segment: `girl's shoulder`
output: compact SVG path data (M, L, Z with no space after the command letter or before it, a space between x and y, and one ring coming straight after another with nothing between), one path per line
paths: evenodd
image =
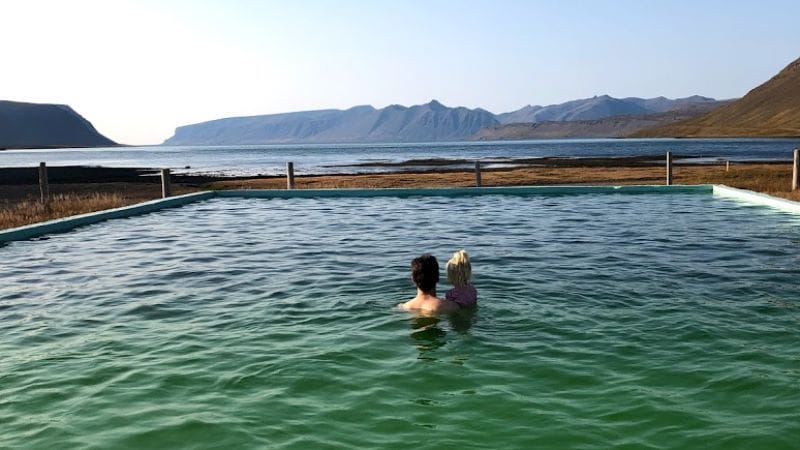
M450 290L446 293L446 299L457 303L462 306L474 306L477 300L477 290L471 283L463 286L455 287Z

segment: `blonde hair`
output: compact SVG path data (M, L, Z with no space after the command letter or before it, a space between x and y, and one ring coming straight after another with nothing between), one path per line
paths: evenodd
M465 250L458 250L447 263L446 268L448 280L451 284L458 287L466 285L470 282L471 276L471 265L469 256Z

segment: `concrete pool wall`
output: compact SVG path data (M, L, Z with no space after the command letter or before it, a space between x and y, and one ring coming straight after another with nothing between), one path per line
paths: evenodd
M13 241L27 240L49 234L66 232L75 228L111 219L122 218L153 212L215 197L262 198L309 198L332 197L378 197L441 196L446 197L488 195L537 195L552 196L594 194L677 194L682 193L711 194L734 199L752 204L759 204L795 213L800 213L800 203L750 191L721 185L628 185L624 186L533 186L511 187L422 188L414 189L336 189L292 190L237 190L207 191L154 200L129 206L79 215L0 231L0 244Z

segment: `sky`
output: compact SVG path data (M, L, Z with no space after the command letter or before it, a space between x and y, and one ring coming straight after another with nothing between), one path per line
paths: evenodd
M634 0L261 0L0 0L0 100L69 104L109 138L125 144L157 144L171 136L177 126L224 117L370 105L380 108L391 104L414 105L436 99L448 106L480 107L495 113L512 111L529 104L545 105L598 95L676 98L697 94L721 99L740 97L800 56L800 1Z

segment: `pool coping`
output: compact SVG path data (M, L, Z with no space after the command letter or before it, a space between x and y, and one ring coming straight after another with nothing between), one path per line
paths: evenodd
M800 202L784 199L753 191L722 185L713 185L713 194L742 201L753 204L758 204L767 206L789 212L800 213Z
M117 218L123 218L153 212L172 207L180 206L197 201L213 198L215 195L213 191L205 191L194 193L154 200L122 207L77 215L9 229L0 232L0 244L13 241L26 240L48 234L66 232L75 228Z
M618 186L608 185L569 185L535 186L481 187L427 188L335 189L305 189L283 190L260 189L222 190L215 191L218 197L271 198L304 198L335 197L397 197L420 196L442 196L447 197L489 195L529 195L533 194L544 195L614 194L621 193L627 194L676 193L712 193L713 185L622 185Z
M149 201L128 206L62 218L0 231L0 244L15 241L27 240L49 234L66 232L79 227L113 219L135 216L217 197L226 198L282 198L381 197L438 196L454 197L459 196L494 195L531 195L630 194L653 194L696 193L718 195L747 202L765 205L786 211L800 213L800 203L750 191L722 185L634 185L612 186L524 186L502 187L422 188L353 189L246 190L227 190L205 191Z

